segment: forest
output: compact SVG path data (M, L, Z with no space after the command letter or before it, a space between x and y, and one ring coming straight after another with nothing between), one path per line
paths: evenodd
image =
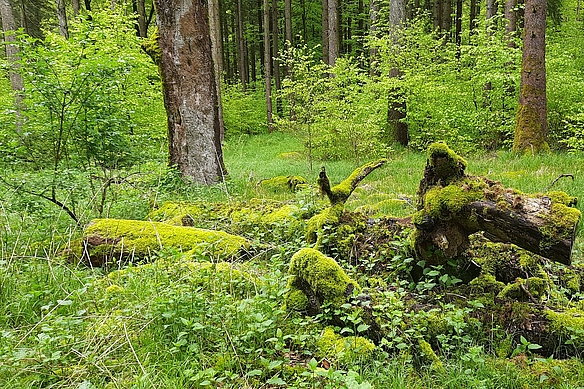
M0 388L342 388L584 388L584 234L581 228L584 163L584 19L581 0L82 0L1 0L0 97Z

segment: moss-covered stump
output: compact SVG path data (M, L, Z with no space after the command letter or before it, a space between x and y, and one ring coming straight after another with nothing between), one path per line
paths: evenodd
M165 248L174 248L193 256L207 256L216 259L231 260L247 256L250 248L250 242L242 237L218 231L171 225L157 222L113 219L95 219L86 228L82 238L72 243L65 253L70 260L82 261L92 266L101 267L113 263L123 263L144 260L151 256L155 251Z
M285 305L287 309L304 312L311 316L319 313L323 304L328 303L335 309L346 303L355 290L360 289L357 283L348 277L342 268L331 258L326 256L319 251L311 248L304 248L292 256L289 271L288 291L285 297Z
M527 195L516 190L503 187L501 183L482 178L465 175L466 162L443 143L435 143L428 148L428 159L423 178L420 183L419 190L418 212L413 216L412 221L416 228L413 237L413 245L416 256L430 264L443 264L450 258L456 258L469 247L469 235L483 230L486 237L494 241L513 243L527 250L563 264L570 264L576 229L582 214L572 206L576 204L576 199L562 192L553 192L545 194Z

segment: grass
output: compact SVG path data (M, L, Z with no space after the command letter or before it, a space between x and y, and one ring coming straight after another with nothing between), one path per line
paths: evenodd
M79 234L55 209L38 202L27 204L5 189L0 195L0 386L8 388L279 388L487 388L580 387L584 381L582 359L575 358L566 360L542 359L533 354L502 358L466 336L469 328L460 323L463 333L452 332L445 344L452 349L436 350L443 365L435 368L418 355L416 335L404 336L405 347L402 352L377 350L372 358L356 358L348 363L340 363L337 355L321 355L316 344L323 330L322 318L308 318L281 309L286 288L288 259L304 244L302 236L266 248L249 261L224 264L213 262L202 265L187 259L178 251L164 249L152 256L151 263L106 271L63 262L57 255L61 243ZM297 202L307 196L318 205L322 201L311 193L271 193L256 185L259 180L279 175L301 175L314 184L321 164L325 166L333 184L347 177L357 165L349 161L323 161L311 172L300 142L286 134L276 134L230 138L224 149L229 176L224 183L211 188L186 186L162 166L152 164L135 184L117 191L109 212L112 217L144 218L150 203L159 203L167 199L230 201L263 198ZM561 174L571 173L576 178L561 178L552 188L583 198L581 154L553 154L534 157L518 157L505 151L482 156L467 156L469 174L485 176L525 192L542 192ZM375 217L389 213L399 216L410 214L425 163L425 154L395 150L388 155L389 163L366 178L351 198L347 208L361 210ZM384 314L405 326L403 306L397 291L388 298ZM457 324L459 308L445 308L444 313L450 322ZM574 261L582 262L582 232L578 234ZM258 232L256 238L264 242L283 241L280 237ZM419 334L426 333L421 325L410 329Z

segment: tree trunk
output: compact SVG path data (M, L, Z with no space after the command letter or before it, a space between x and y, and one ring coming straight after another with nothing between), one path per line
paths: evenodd
M334 66L335 62L339 55L339 35L340 31L339 29L340 25L339 14L340 4L340 0L328 0L328 39L329 37L328 46L328 65Z
M370 30L369 32L371 39L378 38L378 28L379 12L380 8L379 5L378 0L370 0L370 10L369 14L370 24ZM372 46L369 53L370 65L370 76L378 75L377 64L377 58L378 50L376 46Z
M260 42L258 46L259 48L259 55L261 68L263 68L264 64L265 56L264 52L263 37L264 32L263 27L263 19L262 4L262 0L257 0L257 11L258 33L258 38Z
M493 34L490 30L496 27L496 19L494 19L497 13L498 8L497 5L497 1L495 0L486 0L486 13L485 15L487 31L489 34Z
M441 28L443 35L448 42L451 38L452 18L452 0L442 0L442 11L441 15L442 17Z
M455 41L456 45L460 48L462 41L462 33L463 1L461 0L456 0L456 11L455 34ZM458 50L457 54L459 59L460 53Z
M208 12L206 2L201 0L185 3L181 0L155 0L157 11L157 20L159 31L159 43L162 53L160 67L163 83L164 102L168 119L170 162L172 166L177 166L183 177L198 183L209 185L221 181L226 173L224 168L220 137L220 128L217 91L214 76L210 32L208 22Z
M22 119L21 115L22 101L23 97L22 94L24 87L23 79L19 72L21 66L18 64L19 58L19 52L17 46L11 43L17 39L13 32L17 30L13 10L10 0L0 0L0 13L4 34L6 57L10 66L9 69L9 77L12 91L14 92L15 104L15 130L20 134L22 127Z
M290 46L292 46L293 42L292 25L292 17L291 4L291 0L285 0L284 14L285 20L285 40L290 43L286 43Z
M63 0L56 0L57 14L58 21L60 34L61 35L66 39L69 39L68 25L65 5L65 1Z
M505 5L505 15L506 23L505 28L506 36L509 42L508 46L514 48L517 46L513 40L515 36L517 28L517 17L515 9L517 5L517 0L506 0Z
M329 64L329 17L328 4L328 0L322 0L321 4L322 6L322 15L321 19L322 29L322 58L324 63ZM375 0L371 0L372 4Z
M485 237L494 241L514 244L532 252L563 264L570 264L577 226L581 216L580 212L573 207L577 200L565 194L533 195L519 194L512 189L503 187L500 182L496 182L480 177L472 177L465 174L466 162L443 143L434 143L429 147L427 164L418 191L418 212L411 218L416 228L414 235L414 249L417 257L426 260L428 264L445 264L449 258L456 258L469 247L469 235L483 230Z
M74 18L77 18L79 14L80 7L80 3L79 0L72 0L72 6L73 14Z
M272 47L273 73L275 84L276 92L281 91L281 77L279 55L279 38L278 17L278 13L277 0L272 0ZM281 116L283 113L282 99L277 94L276 103L276 108L277 114Z
M273 132L272 102L271 87L271 64L270 41L270 33L269 29L270 23L270 5L269 0L263 0L264 12L263 16L264 34L264 63L265 85L266 103L268 128L268 132Z
M408 124L403 121L406 116L406 97L403 89L399 87L392 87L389 92L388 97L388 107L387 122L390 135L393 141L405 147L409 142ZM400 44L399 40L405 22L406 0L390 0L390 15L389 19L390 25L390 35L392 43L392 49L396 51L400 50ZM390 70L390 77L399 80L403 74L399 67L395 67Z
M137 0L138 23L139 31L139 36L143 38L147 37L146 15L145 4L145 0Z
M244 26L243 21L243 13L242 0L237 0L237 10L236 14L237 22L236 34L237 48L237 60L239 76L242 87L242 91L245 92L247 88L248 81L247 76L245 56Z
M469 21L469 34L472 35L477 27L477 16L479 13L479 6L477 0L470 0Z
M442 30L442 13L443 9L442 2L443 0L434 0L433 5L433 23L434 31L437 32L441 32Z
M533 154L544 151L550 151L547 142L547 110L546 87L545 50L546 11L546 0L527 0L525 4L525 21L520 90L513 149L516 152Z
M218 100L217 101L220 126L220 139L224 140L225 135L224 122L222 108L221 86L223 73L223 52L221 32L220 11L219 0L209 0L209 24L214 72L215 82Z

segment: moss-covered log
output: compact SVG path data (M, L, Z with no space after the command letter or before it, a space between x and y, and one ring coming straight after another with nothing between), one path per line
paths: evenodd
M467 163L443 143L435 143L429 147L427 166L418 191L419 199L418 206L419 210L412 219L416 229L414 233L414 250L417 257L425 260L432 264L443 264L449 258L456 258L469 247L469 235L483 230L487 238L499 242L511 243L552 260L565 264L570 264L576 229L581 216L580 212L571 206L576 205L576 199L562 192L552 192L545 194L527 195L513 189L503 187L501 183L478 177L468 176L464 172Z
M95 219L87 227L82 238L72 242L70 246L64 253L70 260L81 261L92 266L100 267L115 263L124 263L143 260L148 258L156 251L165 248L172 248L182 250L186 255L199 256L207 256L224 260L235 259L246 256L250 247L250 242L244 238L221 231L209 230L189 227L175 226L159 222L112 219Z

